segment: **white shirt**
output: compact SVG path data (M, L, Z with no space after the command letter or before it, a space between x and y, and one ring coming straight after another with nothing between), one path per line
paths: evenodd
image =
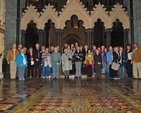
M26 60L24 54L20 54L23 56L23 64L26 65Z

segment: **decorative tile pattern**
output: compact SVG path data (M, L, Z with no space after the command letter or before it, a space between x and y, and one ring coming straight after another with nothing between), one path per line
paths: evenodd
M89 79L83 78L85 79L74 79L66 80L62 79L58 80L49 80L35 79L31 79L24 81L13 81L11 82L7 80L3 80L0 87L0 112L4 112L3 111L11 113L37 113L41 112L46 113L101 113L118 113L116 112L123 113L140 113L141 111L141 97L140 99L141 91L140 80L125 79L117 80L119 81L111 80L99 80Z

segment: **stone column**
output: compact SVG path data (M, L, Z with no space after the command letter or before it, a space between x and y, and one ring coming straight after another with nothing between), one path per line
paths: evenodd
M16 44L18 45L19 44L19 40L20 30L20 9L21 11L20 4L20 0L17 0L17 13L16 26Z
M21 43L23 46L24 48L25 46L25 37L26 31L25 30L21 30L21 35L22 33L21 38Z
M87 36L87 44L90 49L92 48L92 39L94 30L91 28L86 30Z
M134 39L134 21L133 8L133 0L130 0L130 22L131 36L131 47L133 47Z
M4 53L5 46L4 45L4 29L0 28L0 79L3 78L2 66Z
M39 43L41 47L43 44L43 36L44 30L40 29L37 30L37 31L39 39Z
M57 43L56 43L60 48L61 53L62 51L62 45L63 47L62 42L62 36L63 30L61 29L56 29L57 37Z
M4 27L5 19L5 0L0 0L0 79L3 78L2 66L4 54L4 48L5 50L4 41L4 37L5 29L4 31L5 25Z
M126 48L126 46L129 42L128 34L129 30L130 29L124 29L124 48Z
M111 34L112 30L113 29L109 28L105 30L106 32L106 45L104 46L109 47L107 46L111 45Z

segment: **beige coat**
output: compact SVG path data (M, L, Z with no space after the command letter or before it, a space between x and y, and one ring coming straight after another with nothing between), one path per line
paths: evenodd
M15 53L15 60L14 57L14 52L12 48L10 49L9 49L6 56L6 60L8 61L12 61L16 60L16 58L19 53L19 52L16 48Z
M67 59L70 58L72 59L71 54L68 53L66 56L65 52L63 55L62 53L62 68L63 72L67 70L72 70L72 61Z

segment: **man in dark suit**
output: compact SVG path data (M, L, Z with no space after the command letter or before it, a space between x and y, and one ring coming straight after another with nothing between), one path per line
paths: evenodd
M34 49L33 56L34 60L35 72L35 77L37 78L41 77L41 64L42 58L41 60L42 54L42 52L39 47L41 46L37 43L35 46L37 48Z

